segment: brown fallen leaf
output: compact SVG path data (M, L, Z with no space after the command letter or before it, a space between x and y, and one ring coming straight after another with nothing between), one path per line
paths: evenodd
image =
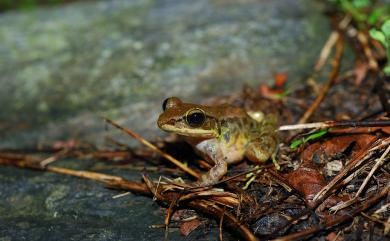
M325 239L328 241L342 241L345 239L341 236L340 236L336 233L334 232L332 232L328 234Z
M201 225L201 221L197 218L187 221L185 221L180 224L180 232L183 236L187 236L193 231Z
M292 187L301 194L307 204L311 207L313 199L321 189L325 187L327 183L324 176L320 171L319 167L316 163L321 164L329 161L334 157L345 152L350 147L352 147L351 152L349 154L352 159L363 150L367 149L371 143L378 138L375 134L358 134L345 132L347 133L339 133L335 136L332 136L326 139L318 141L310 145L301 153L300 157L302 164L295 170L283 175L291 187ZM347 196L336 197L331 195L329 198L325 199L318 211L318 215L324 218L328 218L328 215L319 211L332 206L339 202L341 200L348 200Z
M354 144L353 149L351 153L352 158L358 151L362 149L366 149L370 143L377 138L375 135L367 134L349 134L345 135L331 137L323 141L319 141L314 143L309 146L302 152L301 157L302 161L314 161L317 163L323 163L329 160L336 155L344 153L347 148Z
M301 164L297 169L293 171L283 175L291 186L302 195L308 204L314 197L326 184L325 178L319 171L316 166L312 162L306 161Z
M261 95L265 97L274 98L276 94L281 94L285 92L285 87L288 77L286 73L276 73L274 76L274 82L272 86L270 86L266 84L261 84L259 88L259 91Z
M362 82L365 77L366 76L369 69L369 68L368 64L364 62L358 61L355 65L354 73L355 77L355 85L359 86Z

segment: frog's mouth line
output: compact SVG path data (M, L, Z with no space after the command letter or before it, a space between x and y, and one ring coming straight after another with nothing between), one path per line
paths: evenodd
M170 125L166 124L165 124L161 126L161 130L162 129L168 132L172 132L176 133L180 135L196 137L210 138L217 137L217 133L216 132L212 130L196 129L182 129L176 128Z

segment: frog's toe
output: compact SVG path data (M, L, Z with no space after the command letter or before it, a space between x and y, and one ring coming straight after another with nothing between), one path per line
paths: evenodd
M202 181L198 181L191 184L192 187L197 188L204 188L209 187L217 183L215 182L213 182L209 180L200 180Z
M277 171L278 169L278 172L281 168L278 162L277 163L276 154L273 154L271 157L273 163Z

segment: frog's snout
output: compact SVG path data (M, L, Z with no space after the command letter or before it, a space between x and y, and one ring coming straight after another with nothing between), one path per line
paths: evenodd
M166 128L164 127L171 125L173 125L174 121L175 120L165 118L165 117L162 116L164 115L160 115L158 119L157 124L159 128L165 130Z
M161 118L161 114L158 119L157 124L160 129L164 129L162 127L165 123L165 121Z

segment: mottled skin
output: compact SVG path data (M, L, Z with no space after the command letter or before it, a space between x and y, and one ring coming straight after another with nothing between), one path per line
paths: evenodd
M214 167L209 170L209 172L202 176L201 185L207 185L214 184L226 174L227 170L227 164L235 163L240 161L246 156L251 162L260 163L267 161L276 151L278 141L276 129L277 121L275 115L268 115L261 119L253 119L247 112L241 108L228 105L210 106L206 106L188 103L184 103L179 99L174 96L165 100L163 106L164 112L159 116L158 125L164 131L176 133L185 137L186 141L192 145L198 153L204 157L207 161L214 163Z

